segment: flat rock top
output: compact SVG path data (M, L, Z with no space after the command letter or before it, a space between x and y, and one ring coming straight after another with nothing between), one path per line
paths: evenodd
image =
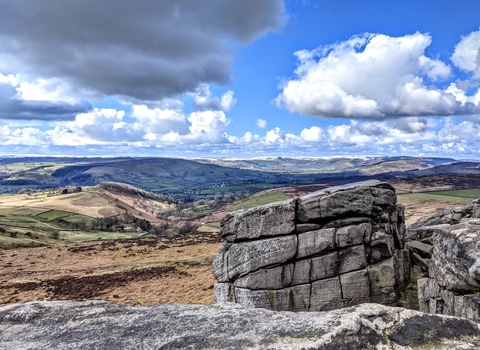
M246 308L238 304L223 303L212 306L162 304L138 308L101 301L73 302L68 301L36 302L11 305L0 308L0 349L194 349L369 349L373 348L392 349L407 349L418 346L431 346L435 349L472 349L480 347L480 334L478 325L468 320L444 316L423 314L415 311L372 304L363 304L355 307L327 312L302 313L282 312Z

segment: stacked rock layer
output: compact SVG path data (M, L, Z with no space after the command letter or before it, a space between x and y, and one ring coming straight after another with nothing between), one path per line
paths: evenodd
M278 310L303 311L325 311L368 302L396 305L408 281L410 263L408 252L405 247L404 207L396 203L396 195L393 186L377 181L368 181L342 186L329 188L298 198L236 212L224 218L221 224L221 234L226 240L213 262L213 273L218 282L215 286L216 302L236 302L250 306Z
M418 279L418 294L420 311L432 313L449 315L467 318L480 323L480 219L468 219L458 224L452 225L444 225L437 227L439 231L433 237L433 249L428 271L429 278Z

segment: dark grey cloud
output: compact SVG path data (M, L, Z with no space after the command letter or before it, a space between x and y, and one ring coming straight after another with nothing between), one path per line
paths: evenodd
M63 102L41 101L26 101L16 98L16 90L12 86L0 83L0 119L19 120L29 120L33 119L40 120L74 120L76 115L80 113L86 112L92 109L91 105L88 101L84 100L77 103L71 104Z
M21 74L33 78L57 78L67 82L78 95L87 93L93 96L116 95L133 100L153 101L193 91L202 83L225 84L231 80L232 51L230 43L235 42L246 44L267 32L280 29L286 20L283 0L200 0L141 0L137 1L117 0L50 0L46 1L30 0L0 0L0 71L4 74Z

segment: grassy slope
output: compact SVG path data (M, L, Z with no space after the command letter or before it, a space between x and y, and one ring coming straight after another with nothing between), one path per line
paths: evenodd
M40 199L31 199L26 195L2 196L0 206L0 249L8 249L18 247L27 247L73 243L102 239L113 239L139 237L136 233L109 232L72 230L68 227L68 223L83 223L89 228L95 217L106 217L101 213L109 213L114 209L120 213L127 212L133 213L137 217L145 218L154 222L155 217L151 214L129 205L134 203L141 204L156 205L157 209L165 206L164 202L155 202L155 195L130 187L125 187L126 193L121 193L122 185L117 185L115 193L107 191L99 187L78 193L59 195L48 197L44 196ZM58 230L60 237L54 240L54 234ZM132 203L125 202L117 198L122 198ZM88 216L90 210L93 214Z
M448 202L454 204L469 204L473 199L480 198L480 189L468 189L466 190L438 191L430 192L417 193L403 194L397 196L400 203L402 198L404 198L422 201L433 201Z
M291 197L282 192L268 192L260 195L254 196L240 203L228 206L227 209L231 211L242 209L249 209L254 207L271 203L288 199Z

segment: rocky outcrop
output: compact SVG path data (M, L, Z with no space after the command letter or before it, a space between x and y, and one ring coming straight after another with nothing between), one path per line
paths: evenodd
M433 249L428 271L428 278L418 280L418 294L420 311L464 317L480 322L480 219L468 219L458 224L445 226L433 236Z
M406 245L409 250L412 268L411 283L407 291L412 290L416 296L418 301L417 307L420 311L438 314L443 314L468 318L480 322L480 262L476 262L480 256L479 244L480 220L480 200L474 200L468 205L442 209L432 217L407 227L407 241Z
M236 212L224 218L221 224L221 234L227 240L213 262L213 274L219 283L215 285L216 302L237 302L245 305L276 310L305 311L324 311L370 302L396 306L406 285L409 274L409 256L405 246L404 210L402 205L397 205L394 187L378 181L367 181L343 186L329 188L298 198Z
M477 349L480 345L480 333L478 324L465 319L419 313L415 311L372 304L365 304L345 309L318 313L273 312L269 310L249 308L233 303L218 304L213 306L197 305L173 305L163 304L137 308L101 301L76 302L67 301L37 302L0 307L0 348L12 350L45 349L65 349L78 350L101 349L105 350L130 349L158 350L177 349L330 349L409 349L413 348L438 349Z

